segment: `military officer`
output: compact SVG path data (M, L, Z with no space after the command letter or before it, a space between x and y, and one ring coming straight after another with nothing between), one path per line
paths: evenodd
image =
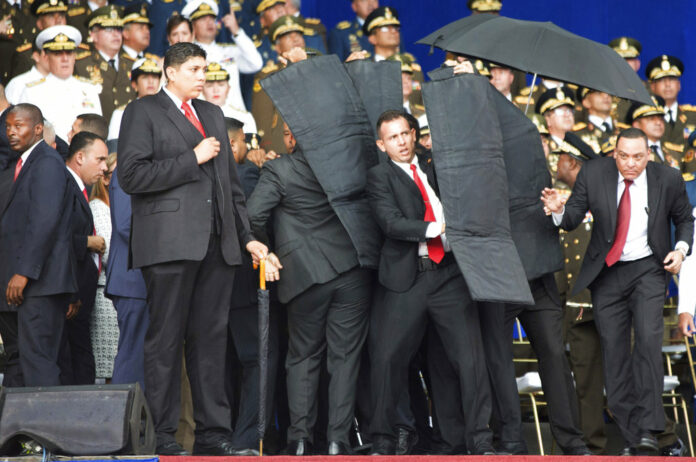
M221 107L225 117L235 119L243 123L243 127L244 133L252 134L257 132L256 124L252 114L244 109L233 106L226 102L230 91L230 76L226 69L218 63L213 62L209 62L206 68L205 74L206 80L202 94L205 100Z
M120 7L111 5L96 9L89 17L88 27L92 41L91 50L78 53L75 66L75 74L103 87L100 96L102 115L109 121L115 108L126 104L136 97L130 85L130 70L135 60L127 53L121 50L123 21Z
M602 454L606 446L607 439L603 415L604 402L603 389L603 373L599 337L594 323L590 293L587 288L575 296L570 296L572 288L581 268L583 258L590 240L592 228L592 216L588 213L584 223L573 231L560 233L565 265L563 270L556 274L560 295L565 302L564 313L564 322L566 334L566 341L570 349L569 362L574 375L580 415L580 427L589 449L596 454ZM569 187L563 191L569 196L580 168L586 162L599 157L590 146L583 142L576 134L569 132L556 151L558 159L556 179Z
M5 0L0 3L0 56L4 57L0 61L0 83L5 84L10 80L12 73L12 60L6 58L11 56L18 47L27 44L31 44L34 39L36 32L35 22L33 17L30 12L30 1L26 0L15 2Z
M550 136L550 148L551 152L556 151L559 144L561 145L567 131L572 131L575 124L574 113L575 102L573 93L568 87L562 86L560 87L548 89L539 96L535 106L535 111L544 117Z
M379 6L378 0L350 0L352 9L357 16L351 21L341 21L331 30L328 38L329 52L338 55L341 60L345 60L352 52L364 50L374 54L374 48L368 39L362 28L368 15Z
M48 64L48 58L46 54L41 52L34 42L32 45L32 58L34 65L30 70L12 78L5 88L5 94L8 101L12 104L17 104L20 96L26 84L32 82L36 81L44 77L49 73Z
M616 121L612 118L611 113L613 105L612 97L608 93L593 90L585 87L579 87L576 93L577 101L580 102L583 108L581 119L577 121L572 130L598 154L601 150L601 144L607 138L618 133L618 127Z
M325 54L327 49L327 32L326 28L319 18L306 18L302 16L300 12L301 4L301 0L286 0L286 14L297 17L304 26L305 30L304 29L305 40L308 47L316 49Z
M398 13L394 8L388 7L378 7L369 14L363 25L363 32L367 36L369 41L374 47L374 60L378 62L386 59L394 54L399 52L401 42L400 30L401 24L399 20Z
M149 4L146 2L139 3L135 2L124 8L123 27L123 43L122 48L134 61L145 57L158 63L161 59L158 55L144 51L150 46L151 31L153 24L149 18Z
M425 107L422 105L412 103L410 99L413 93L414 85L413 75L414 75L413 61L410 55L398 53L387 58L388 61L395 61L400 63L402 80L403 104L403 108L407 113L412 115L417 119L425 114Z
M642 50L642 46L640 42L634 38L622 36L611 40L608 45L618 53L637 74L641 65L640 54ZM628 111L632 103L630 100L615 98L613 113L614 119L620 121L625 120ZM647 82L645 87L648 87Z
M101 109L99 95L101 87L86 80L72 75L75 66L76 52L81 41L79 31L71 26L63 25L57 25L45 29L37 36L36 43L48 55L49 74L44 78L26 85L19 99L19 103L30 103L40 107L45 119L54 126L56 135L65 140L76 117L81 114L92 113L101 115Z
M679 58L667 55L661 55L651 60L646 67L646 75L649 81L651 91L665 100L665 113L664 118L666 123L665 140L678 144L683 144L685 139L696 129L696 107L689 105L679 105L677 100L681 87L681 77L684 71L684 65Z
M234 44L221 44L214 41L217 31L215 22L218 12L218 7L214 0L190 0L182 11L182 15L192 21L194 36L194 42L206 51L208 62L215 62L223 66L230 76L230 91L226 103L246 111L246 107L242 94L240 85L239 74L256 74L263 66L263 61L253 42L246 33L237 23L234 15L227 16L229 21L226 25L230 31L235 42Z
M556 88L567 86L572 90L574 86L564 84L563 82L542 78L540 83L536 84L533 86L524 86L515 96L514 101L518 106L526 107L528 100L529 102L530 108L535 106L543 93ZM531 93L531 100L529 97Z
M282 16L286 15L286 4L285 0L261 0L256 7L256 12L259 16L259 23L260 29L257 35L252 36L254 43L262 57L264 65L275 61L277 57L276 53L269 35L269 29L274 22Z

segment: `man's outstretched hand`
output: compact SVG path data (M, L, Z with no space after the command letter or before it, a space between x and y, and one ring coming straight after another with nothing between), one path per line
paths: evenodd
M558 214L563 212L565 203L565 200L562 196L556 189L548 188L544 188L543 192L542 190L541 200L544 205L544 209L547 215L554 213Z

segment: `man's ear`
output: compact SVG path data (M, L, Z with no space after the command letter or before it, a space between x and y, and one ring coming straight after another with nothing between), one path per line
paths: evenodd
M376 143L378 147L382 152L386 152L385 144L384 144L383 140L377 138Z

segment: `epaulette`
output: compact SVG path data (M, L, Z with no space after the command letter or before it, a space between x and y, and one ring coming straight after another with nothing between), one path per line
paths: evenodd
M316 25L321 23L321 20L317 18L304 18L306 23L312 24Z
M76 55L76 60L80 60L88 57L91 55L91 51L87 50L83 52Z
M622 122L618 122L617 120L616 125L617 127L621 129L626 129L631 128L631 125Z
M682 174L684 182L693 181L695 177L693 173L684 173Z
M418 71L418 72L422 71L422 70L421 66L417 63L415 63L415 62L411 64L411 66L414 71Z
M316 35L316 31L313 29L306 27L304 27L304 35L308 36L312 36Z
M43 78L27 83L25 87L30 88L40 84L44 82L46 79L44 76Z
M262 41L258 39L254 39L253 42L256 48L258 48L262 45Z
M84 14L86 11L85 7L78 7L70 9L69 9L67 13L70 17L78 16Z
M565 85L570 89L575 90L577 90L578 86L574 84L570 83L566 83Z
M575 123L572 128L572 131L577 131L582 130L587 127L587 124L584 122L577 122L579 123Z
M16 48L16 51L20 53L32 48L32 43L27 43L22 45L21 45Z
M425 107L423 105L415 104L414 105L414 109L420 110L421 111L425 111Z
M350 28L351 24L349 21L342 21L338 23L336 27L340 30L344 30Z
M73 77L77 80L81 82L90 84L91 85L97 85L95 82L82 76L74 75Z
M531 93L536 90L537 87L536 86L532 87L531 86L527 86L520 91L520 95L527 96Z
M80 49L87 50L91 50L90 46L86 43L82 43L77 47Z
M692 112L696 112L696 106L689 104L683 104L685 105L680 105L679 108L681 110Z
M264 73L271 73L276 71L280 68L278 66L275 62L271 61L267 61L269 62L262 68L261 72Z
M126 107L128 103L126 104L125 104L115 108L115 110L125 110Z
M129 60L134 62L137 59L135 58L134 58L126 52L123 52L121 55L121 57Z
M143 55L147 58L157 62L158 61L162 58L161 57L155 54L151 53L146 53Z
M260 86L260 81L259 79L255 79L253 87L253 92L256 93L260 92L262 89L261 84Z
M404 52L403 51L402 56L406 57L406 58L411 60L411 62L414 62L416 60L415 56L408 52Z
M529 96L520 94L514 98L514 100L517 104L521 104L526 105L528 100L529 100L530 107L535 105L533 104L535 104L534 98L529 99Z
M672 151L679 152L683 152L684 150L684 145L682 144L677 144L665 141L664 143L664 147Z

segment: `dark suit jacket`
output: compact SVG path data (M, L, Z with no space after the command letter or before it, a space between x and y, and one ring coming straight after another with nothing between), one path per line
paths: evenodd
M145 97L132 102L126 107L120 128L118 180L124 191L130 195L133 212L130 247L131 251L131 265L136 268L159 263L183 260L201 261L206 255L211 232L212 192L216 187L217 213L221 220L221 245L223 258L228 265L239 265L241 261L240 243L243 248L251 239L244 197L236 170L220 108L210 103L196 99L191 101L208 137L214 137L220 142L221 150L217 157L203 165L198 165L193 149L204 138L164 92Z
M387 289L398 292L404 292L411 288L415 280L417 272L419 242L425 241L428 222L424 221L425 205L421 193L413 179L390 160L379 164L368 171L367 191L375 218L383 232L385 238L382 246L379 265L379 282ZM439 195L432 163L426 158L419 158L419 167L427 175L429 184Z
M87 241L89 236L93 235L94 229L94 223L93 218L89 204L85 198L83 193L70 172L69 189L72 195L72 204L73 214L71 219L72 233L72 245L77 265L77 278L79 297L83 304L92 306L96 292L97 284L99 273L99 269L94 260L93 255L87 248Z
M302 153L297 151L293 154L284 156L264 164L258 184L248 202L251 225L254 233L268 242L265 229L267 221L272 217L275 246L274 252L284 266L278 286L278 298L284 304L313 285L328 282L358 265L357 254L346 231L332 207Z
M257 289L259 285L258 271L254 270L251 256L246 252L242 254L242 266L235 272L232 297L231 308L237 308L246 307L250 305L255 305L257 301ZM246 198L248 199L253 192L259 179L260 173L259 167L248 161L244 163L236 165L241 184Z
M6 132L6 121L9 110L14 106L10 105L0 116L0 170L3 170L9 166L10 162L15 160L17 156L10 148L8 138Z
M75 258L71 250L71 238L72 196L69 186L71 180L63 162L57 152L41 141L34 149L23 166L17 179L11 187L7 203L0 216L0 287L7 287L8 280L16 273L30 278L23 296L44 296L77 292ZM0 300L0 309L14 309L7 307L4 295Z
M584 163L579 173L571 195L565 207L565 212L560 226L568 231L576 228L584 219L588 210L592 213L594 222L591 239L576 283L573 290L573 296L585 288L597 277L604 266L605 259L614 241L617 218L617 195L618 171L614 158L603 158ZM661 265L665 257L672 249L670 234L670 224L674 223L676 230L675 241L683 241L692 246L694 220L682 177L678 170L649 161L646 169L648 189L648 243L654 255Z
M119 184L117 174L112 174L109 190L110 210L112 226L112 233L109 245L109 256L105 270L106 279L105 290L106 296L115 296L133 298L146 299L147 294L144 280L140 269L128 269L129 242L131 226L131 199L122 189Z

